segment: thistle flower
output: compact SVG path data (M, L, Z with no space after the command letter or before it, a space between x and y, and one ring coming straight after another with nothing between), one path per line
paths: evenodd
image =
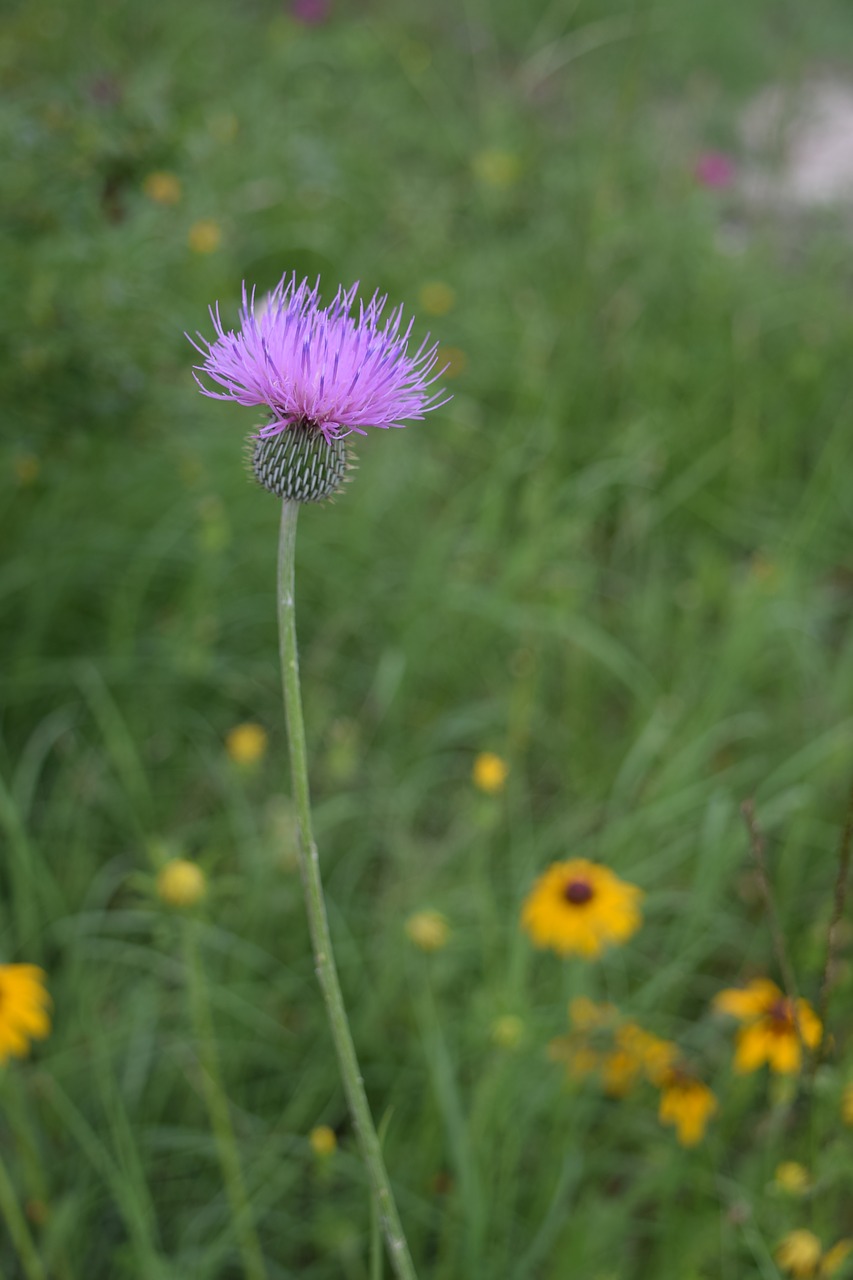
M382 319L387 297L375 294L368 304L360 302L355 316L357 285L339 290L327 308L320 305L319 280L312 288L306 278L298 283L295 275L284 277L263 305L255 306L255 291L249 297L244 284L239 333L224 329L218 306L210 309L216 335L212 343L199 336L202 346L192 343L205 359L195 372L207 375L221 390L212 389L195 377L204 395L267 409L271 419L256 432L252 465L258 481L280 497L315 502L338 490L348 467L343 440L352 433L366 435L368 428L400 427L447 402L440 393L427 390L437 378L438 347L427 338L412 356L407 352L413 321L403 327L401 306Z

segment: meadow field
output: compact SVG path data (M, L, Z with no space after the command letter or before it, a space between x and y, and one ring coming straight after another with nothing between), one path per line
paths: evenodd
M450 403L405 429L356 438L358 469L340 498L302 510L297 551L298 628L316 826L335 947L366 1087L420 1280L774 1280L853 1276L853 929L843 893L853 825L853 224L849 201L813 208L755 199L754 171L785 159L750 151L739 122L763 89L853 73L853 21L847 1L522 0L182 0L8 0L0 17L0 491L0 1280L373 1280L388 1276L315 978L298 869L277 647L275 584L279 502L248 480L243 454L258 415L199 395L187 332L212 337L209 304L236 326L242 281L268 291L285 273L387 294L439 341ZM572 954L573 924L556 906L551 946L529 919L550 867L633 894L636 917L608 947Z

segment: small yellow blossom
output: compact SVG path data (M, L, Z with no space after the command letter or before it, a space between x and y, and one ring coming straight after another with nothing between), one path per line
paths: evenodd
M267 748L268 736L264 728L256 723L247 722L238 725L231 729L227 735L225 741L227 753L233 762L242 766L252 765L262 758Z
M181 183L175 174L167 171L154 171L147 175L143 184L143 189L147 197L157 203L165 205L177 205L180 201L182 192Z
M574 954L593 960L606 948L626 942L641 925L640 901L643 893L639 888L620 879L606 867L582 858L552 864L537 881L523 905L521 923L537 947L552 949L562 956Z
M757 1070L766 1062L774 1072L782 1074L797 1074L801 1068L803 1043L812 1050L821 1042L822 1026L810 1003L799 998L794 1005L770 979L756 978L745 987L723 990L714 1000L714 1008L745 1023L738 1034L734 1066L736 1073L745 1074Z
M460 348L452 346L441 346L438 351L436 368L442 371L441 376L445 379L452 379L464 372L468 364L468 357Z
M620 1097L625 1095L641 1075L657 1085L668 1075L677 1060L678 1052L676 1046L646 1031L634 1022L627 1022L618 1028L614 1037L614 1051L606 1056L602 1065L602 1073L605 1090L611 1096Z
M476 787L487 794L496 794L501 792L505 786L509 771L508 764L499 755L489 752L484 752L477 755L474 761L472 772L472 779Z
M50 1032L50 1015L51 1000L45 986L46 975L41 968L30 964L2 964L0 968L0 1065L12 1057L24 1058L28 1055L31 1040L46 1038Z
M798 1229L787 1234L780 1243L775 1253L776 1260L781 1269L788 1272L797 1280L824 1280L835 1275L843 1265L853 1249L853 1240L842 1239L824 1253L819 1238L812 1232L806 1229Z
M309 1142L314 1154L321 1158L326 1158L333 1154L337 1147L337 1138L333 1129L327 1125L321 1125L313 1128L309 1135Z
M177 908L187 908L196 905L206 894L206 880L201 868L195 863L183 858L174 858L167 862L158 872L156 886L158 896L166 905Z
M14 461L14 469L17 482L20 487L28 487L34 484L40 474L40 463L38 458L31 454L19 454Z
M807 1169L797 1161L786 1161L779 1164L775 1170L774 1181L778 1189L788 1194L795 1195L801 1195L809 1189L810 1179Z
M823 1255L818 1273L820 1277L831 1277L837 1273L853 1250L853 1240L845 1238L834 1245Z
M507 189L519 179L521 168L517 154L501 149L487 149L475 154L472 164L475 175L484 185L499 189Z
M844 1087L841 1106L843 1122L849 1126L853 1126L853 1081Z
M447 943L450 931L448 922L445 916L434 910L423 910L410 915L405 923L405 930L410 940L423 951L430 952L442 949Z
M661 1124L675 1126L677 1140L682 1146L689 1147L697 1145L703 1137L709 1120L717 1110L718 1104L716 1097L709 1087L677 1066L665 1075L660 1083L661 1093L658 1115Z
M441 316L447 314L454 306L456 299L455 291L446 283L439 281L432 281L423 285L420 291L419 298L420 310L431 316Z
M191 250L196 253L205 255L215 252L220 246L222 239L222 232L218 223L210 219L196 221L192 226L188 234L188 243Z
M516 1015L504 1014L495 1019L491 1028L491 1039L500 1048L512 1050L518 1047L524 1036L525 1028L522 1019Z

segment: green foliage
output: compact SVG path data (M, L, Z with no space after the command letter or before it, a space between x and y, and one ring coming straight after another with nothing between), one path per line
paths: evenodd
M730 1074L731 1029L707 1011L717 989L778 968L738 806L755 795L785 937L802 993L817 1001L849 777L853 695L849 248L845 226L756 215L740 193L697 189L691 167L703 148L736 144L739 109L780 67L793 79L836 52L845 6L697 6L612 0L336 5L328 23L302 26L277 2L13 3L0 31L2 513L0 755L0 959L42 964L55 1002L53 1035L0 1080L0 1146L50 1280L225 1280L242 1274L240 1241L205 1101L215 1060L270 1277L368 1277L370 1214L311 965L288 808L274 607L277 501L247 482L241 457L252 414L198 396L184 331L209 330L208 303L234 320L242 278L267 288L286 270L387 291L417 311L422 285L443 280L457 299L447 315L417 318L455 352L454 401L424 424L359 442L356 478L334 504L302 513L297 570L303 679L319 839L348 1008L403 1217L422 1276L554 1280L737 1280L778 1275L771 1255L785 1231L810 1225L828 1245L848 1232L853 1161L839 1122L841 1085L851 1071L849 963L838 968L829 1062L800 1091ZM721 1100L706 1143L684 1151L657 1121L652 1093L607 1100L593 1084L569 1083L546 1051L577 993L609 1000L682 1048ZM533 952L517 926L520 902L550 860L597 858L646 891L644 927L629 946L588 967ZM174 854L198 859L209 881L195 934L215 1035L214 1060L194 1029L187 980L188 921L156 898L155 873ZM405 936L404 918L430 906L451 922L447 947L422 955ZM269 752L251 769L228 759L225 735L242 720L269 730ZM511 765L503 795L477 794L470 766L480 750L497 750ZM797 1201L772 1188L775 1165L794 1158L809 1166L814 1189ZM318 1160L307 1135L320 1122L337 1129L337 1153ZM524 1022L515 1048L494 1043L493 1024L507 1013ZM181 184L176 204L153 199L150 175L168 172ZM12 1240L0 1234L0 1275L19 1274Z

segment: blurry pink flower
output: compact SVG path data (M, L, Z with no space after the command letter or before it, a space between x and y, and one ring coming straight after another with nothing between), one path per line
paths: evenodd
M298 21L308 25L319 25L326 21L330 15L331 4L329 0L292 0L291 7L292 16Z
M716 189L723 189L731 186L734 180L736 171L734 162L726 153L715 151L708 151L700 154L696 161L694 168L694 177L699 184L706 187Z

